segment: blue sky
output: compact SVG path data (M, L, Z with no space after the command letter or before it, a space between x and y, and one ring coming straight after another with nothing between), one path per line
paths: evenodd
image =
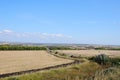
M105 44L120 45L120 4L120 0L0 0L0 41L21 42L25 42L46 43L71 43L90 44Z

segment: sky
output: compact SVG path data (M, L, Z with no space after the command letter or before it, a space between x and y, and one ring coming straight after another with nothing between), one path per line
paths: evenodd
M116 45L120 45L120 0L0 0L0 42L4 41L13 42L22 42L43 43L67 43L86 44L95 44Z

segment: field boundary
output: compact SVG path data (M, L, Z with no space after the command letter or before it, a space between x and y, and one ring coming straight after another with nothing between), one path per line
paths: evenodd
M38 69L27 70L23 71L16 72L3 74L0 74L0 78L4 78L7 77L20 75L30 73L41 71L46 70L57 69L55 68L66 67L72 65L78 64L81 63L79 60L75 60L75 61L68 63L58 65L47 67L42 68Z
M61 64L56 65L42 68L34 69L21 71L15 72L10 73L0 74L0 78L3 78L8 77L21 75L30 73L42 71L47 70L55 69L65 67L72 65L78 64L83 62L79 60L75 60L70 58L66 58L55 55L51 53L50 49L46 47L46 49L47 53L56 57L60 58L74 60L72 62Z

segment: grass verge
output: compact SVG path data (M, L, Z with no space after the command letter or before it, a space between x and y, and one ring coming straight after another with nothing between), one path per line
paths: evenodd
M93 77L96 71L101 69L101 67L96 63L92 62L88 62L86 63L81 64L70 66L65 68L61 68L52 70L44 71L45 72L40 72L29 74L27 74L19 76L5 78L1 78L0 80L78 80L76 79L80 80L84 80L90 78L92 75Z

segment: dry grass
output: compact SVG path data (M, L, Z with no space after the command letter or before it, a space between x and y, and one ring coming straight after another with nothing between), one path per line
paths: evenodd
M90 80L89 78L93 77L96 71L101 69L101 67L97 64L93 62L87 62L89 63L84 63L76 65L73 65L68 67L60 68L52 70L49 70L47 71L34 73L22 75L21 76L17 76L5 78L0 79L1 80Z
M46 67L60 64L71 62L72 60L63 59L55 57L54 56L49 54L45 51L0 51L0 74L15 72L20 71L34 69Z
M110 50L58 50L58 52L72 55L81 55L83 57L90 57L95 56L102 53L107 55L111 57L120 57L120 51Z
M120 67L109 67L111 68L104 69L96 72L95 75L94 80L120 80L119 78L120 76Z

